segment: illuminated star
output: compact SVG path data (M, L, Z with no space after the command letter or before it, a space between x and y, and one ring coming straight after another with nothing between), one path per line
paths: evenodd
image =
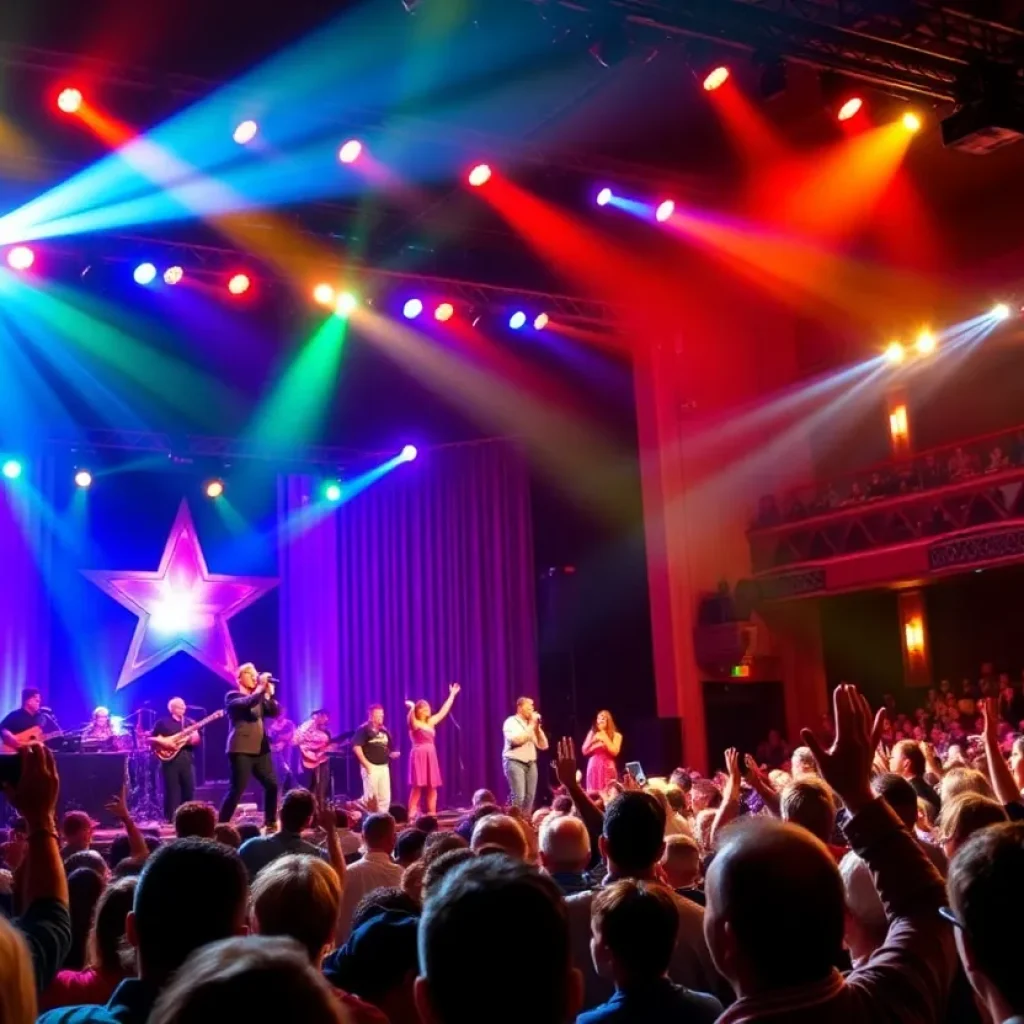
M182 501L156 571L84 571L84 575L139 618L117 685L119 690L179 652L185 652L230 682L235 679L238 663L227 621L278 584L275 578L211 574L208 569L186 501Z

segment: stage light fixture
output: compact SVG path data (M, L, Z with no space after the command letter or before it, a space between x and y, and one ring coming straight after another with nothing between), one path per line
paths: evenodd
M183 278L184 274L183 269L179 266L175 265L170 267L164 272L163 277L165 284L172 286L177 285Z
M410 462L416 459L418 455L418 450L414 445L408 444L403 447L403 448L400 454L401 461Z
M1011 310L1008 304L1004 303L997 303L992 309L990 315L994 320L1005 320L1009 318L1011 314Z
M930 355L936 350L937 344L937 340L934 334L929 330L925 329L920 332L915 342L915 347L919 355Z
M8 252L6 257L8 265L13 269L19 271L23 271L28 269L33 265L35 257L32 249L26 246L16 246Z
M655 212L655 218L659 223L663 223L669 220L675 212L675 203L671 200L664 200L657 208Z
M80 469L75 473L74 482L77 487L84 489L90 487L93 481L92 473L85 469Z
M533 324L534 329L539 331L544 329L550 321L549 315L542 312L535 317Z
M144 262L136 267L133 273L134 280L138 285L146 286L152 283L155 279L157 275L157 269L155 265L149 262Z
M350 139L343 144L339 149L338 158L341 163L346 164L352 164L359 158L362 153L363 149L362 143L355 139Z
M492 178L492 171L489 165L485 164L478 164L472 168L468 175L468 183L473 187L479 187L487 183Z
M519 330L525 325L527 318L526 312L521 311L515 311L509 319L509 327L514 330Z
M16 459L7 459L2 466L2 473L4 477L10 480L18 479L22 475L23 469L22 463Z
M64 88L59 94L57 98L57 105L60 111L69 114L75 114L80 110L83 100L82 93L76 88Z
M358 305L358 301L355 295L349 292L343 292L338 297L335 309L338 316L345 318L355 311Z
M893 341L885 348L884 357L889 364L899 364L905 359L905 347L898 341Z
M214 499L220 498L224 494L225 488L224 482L218 477L207 482L204 488L205 495L209 498Z
M411 320L415 319L421 315L423 311L423 302L417 298L413 298L406 301L403 307L403 316L407 319Z
M321 282L314 287L313 294L314 301L321 305L329 307L335 303L336 293L333 286L325 282Z
M598 192L596 198L596 204L600 207L608 205L613 198L613 191L609 188L605 187Z
M902 117L902 125L908 132L913 133L920 131L923 123L920 115L913 111L906 111Z
M863 99L859 96L851 96L843 102L839 108L836 116L838 121L843 122L850 120L855 116L863 109L864 103Z
M455 311L453 305L448 302L442 302L434 309L434 318L439 322L445 323L452 319Z
M719 65L709 72L703 80L703 87L705 91L712 92L717 90L727 82L731 75L729 68L723 65Z
M245 145L252 141L256 136L258 132L258 126L256 121L250 119L242 122L236 127L233 133L233 141L240 145Z
M342 488L340 483L335 480L326 484L324 490L324 496L328 502L336 503L340 501L342 497Z
M230 278L227 285L229 292L233 295L240 296L248 292L251 286L251 280L245 273L237 273Z

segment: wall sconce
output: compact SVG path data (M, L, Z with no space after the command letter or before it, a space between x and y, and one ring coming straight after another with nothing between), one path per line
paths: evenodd
M923 620L919 617L914 617L905 623L904 630L906 650L909 656L915 659L923 657L925 648Z
M894 447L901 448L909 443L909 425L907 408L905 404L900 404L891 410L889 415L890 431Z

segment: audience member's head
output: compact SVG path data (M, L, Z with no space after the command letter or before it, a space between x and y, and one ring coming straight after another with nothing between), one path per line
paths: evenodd
M439 832L428 835L425 842L422 856L423 860L427 862L451 850L468 848L469 842L454 832Z
M813 984L829 977L842 952L844 925L844 897L842 883L834 859L822 842L803 829L777 820L760 818L732 825L721 838L704 882L707 902L703 929L715 964L739 996Z
M697 841L690 836L683 834L666 836L665 847L661 862L661 866L668 883L673 889L692 888L697 884L700 878L700 851Z
M352 823L349 813L343 808L339 807L334 808L335 825L337 830L342 831L351 829Z
M214 837L215 840L233 849L237 849L241 846L242 840L238 829L233 825L229 823L219 823L215 826Z
M346 1018L328 984L298 944L278 938L251 937L217 941L198 949L160 996L149 1018L149 1024L205 1024L232 1019L255 1022L301 1021L305 1024L344 1024Z
M949 804L943 806L938 826L938 837L948 858L952 858L955 854L973 834L983 829L1006 821L1007 816L1003 806L993 799L973 792L966 792L951 800Z
M799 746L793 750L791 757L791 774L794 779L809 775L820 775L819 767L815 756L809 747Z
M804 774L789 784L781 795L780 809L783 820L802 826L824 843L829 843L835 826L836 816L836 809L831 792L828 788L816 775Z
M73 810L65 813L62 822L62 831L65 847L69 850L84 850L90 847L92 840L95 824L89 814L80 810Z
M127 916L132 909L137 882L137 877L114 879L104 890L97 904L87 946L86 965L110 975L125 972L129 965L125 961L131 959L125 952L125 929Z
M242 844L252 838L258 838L261 834L260 827L254 823L241 823L237 827Z
M571 814L573 810L573 803L572 798L565 794L560 794L553 799L550 812L554 815L564 815Z
M502 808L495 804L482 803L474 805L470 813L458 821L454 831L469 843L471 840L474 828L477 822L488 815L503 813Z
M613 979L619 988L660 978L667 972L675 946L679 924L679 913L672 893L662 885L631 879L622 879L599 891L593 899L591 920L592 934L591 950L594 966L598 974Z
M417 828L408 828L400 832L396 838L394 854L396 862L404 868L409 867L421 858L425 844L427 834Z
M926 768L926 762L924 754L919 745L913 740L904 739L895 744L890 755L890 771L906 778L919 778L924 776Z
M72 854L64 861L65 872L68 877L77 870L85 868L94 872L104 881L108 878L109 869L106 861L98 851L91 849L84 849Z
M918 816L918 798L915 790L908 780L896 773L888 772L874 777L871 783L874 793L886 801L908 830L913 830Z
M217 822L217 815L212 805L201 801L187 801L178 807L174 816L174 826L176 837L180 839L191 838L214 839Z
M394 821L398 825L403 825L409 822L408 808L404 805L399 803L392 803L389 808L389 812Z
M482 818L475 824L470 845L475 854L486 846L498 846L511 857L525 861L528 851L528 845L523 828L515 818L502 814L493 814Z
M238 854L223 845L196 838L174 841L160 848L149 858L137 884L133 910L126 922L126 935L137 951L139 976L161 983L199 947L226 937L245 934L248 891L247 873Z
M888 928L887 918L870 870L862 858L851 850L841 860L839 867L844 889L846 910L845 921L845 934L846 942L855 965L869 957L884 943Z
M948 882L951 910L959 924L954 933L960 958L971 985L986 1008L988 1020L1001 1021L1024 1014L1024 973L1020 968L1019 946L1008 935L1008 923L1024 920L1024 888L1020 885L1024 872L1024 821L1000 824L983 829L968 840L951 861Z
M521 1024L525 1009L518 1000L494 998L494 967L507 959L509 949L517 951L517 967L529 984L528 1016L533 1024L562 1024L575 1019L582 1002L582 977L572 964L566 904L554 882L534 868L510 858L495 856L470 860L449 874L426 901L418 935L420 976L416 983L416 1004L424 1024L459 1024L479 1020L485 1006L487 1019L495 1024Z
M610 875L624 877L648 877L661 857L664 845L665 814L657 800L647 792L625 792L609 806L604 818L602 835L599 841L601 854L606 860Z
M698 779L693 782L690 794L691 807L695 815L706 809L716 810L722 803L722 791L709 779Z
M316 809L314 799L309 790L302 788L294 788L285 795L280 808L280 820L282 830L292 834L299 834L310 827Z
M362 827L363 843L368 853L384 853L389 856L393 853L396 839L396 820L388 813L374 813L369 815L364 819Z
M953 799L965 793L973 793L994 800L994 793L988 780L982 772L964 767L957 767L949 770L943 777L938 787L938 792L942 806L946 807Z
M677 785L670 784L664 790L667 801L672 812L679 815L685 815L686 811L686 794L682 788Z
M406 915L417 916L421 908L420 901L409 896L401 887L380 887L369 892L360 900L355 909L350 928L352 932L368 919L384 911L393 911Z
M713 844L712 831L717 812L709 808L697 813L694 822L694 835L698 842L702 855L706 857L713 851Z
M545 823L540 832L540 863L550 874L567 873L577 874L585 870L591 859L591 847L589 835L582 821L570 815L552 815Z
M450 851L435 859L425 868L422 880L422 897L425 901L429 896L440 884L444 878L462 864L476 856L473 851L467 848ZM504 853L500 848L494 848L499 852Z
M70 872L67 879L70 911L72 940L70 949L65 957L63 966L72 970L80 970L85 966L87 945L94 913L105 885L105 878L90 868L80 867Z
M491 805L497 805L497 801L493 792L487 789L479 789L474 792L472 799L472 806L474 809L484 804Z
M415 827L419 830L427 834L435 832L439 829L439 823L437 817L431 814L423 814L416 821Z
M312 963L318 965L325 952L333 943L341 900L341 884L335 870L320 858L304 855L287 855L273 861L259 872L252 884L250 899L252 930L264 936L285 936L296 940L306 951Z
M37 988L32 958L22 933L4 917L0 915L0 994L0 1020L5 1024L35 1024L37 1016Z

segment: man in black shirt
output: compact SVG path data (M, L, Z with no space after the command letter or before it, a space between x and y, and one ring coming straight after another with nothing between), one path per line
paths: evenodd
M173 823L175 811L182 803L194 800L195 784L193 750L200 741L199 733L195 731L172 758L161 762L164 787L164 812L166 820ZM154 747L164 746L159 739L175 736L194 723L186 717L186 703L179 697L173 697L167 705L169 714L155 724L151 734Z
M941 802L936 792L925 780L926 760L923 751L914 740L901 740L893 747L890 757L890 771L905 778L912 786L918 798L923 799L938 812L941 808Z
M42 699L40 690L36 688L25 688L22 692L22 703L20 708L9 713L0 723L0 738L5 746L11 749L17 749L28 744L17 739L18 735L35 728L40 729L44 734L57 730L52 718L42 711Z
M391 803L390 773L389 761L400 756L398 751L392 750L393 742L390 733L384 726L384 710L380 704L369 707L369 719L356 732L352 738L352 749L361 767L364 800L372 798L376 800L376 809L381 813L387 813Z

